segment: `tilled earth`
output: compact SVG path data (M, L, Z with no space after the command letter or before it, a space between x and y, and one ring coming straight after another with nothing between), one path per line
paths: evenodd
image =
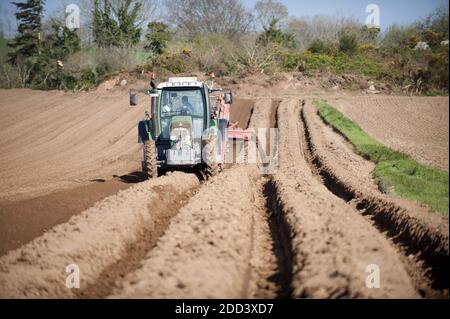
M242 149L246 162L232 165L219 175L203 182L194 174L183 172L172 173L145 182L132 166L132 157L139 163L139 148L136 144L134 126L144 106L128 110L123 99L92 95L68 97L60 93L43 93L17 90L0 92L2 99L0 110L12 121L2 131L0 167L2 179L0 217L3 225L13 224L1 234L9 243L2 246L0 261L0 298L337 298L448 298L448 218L429 213L425 207L380 193L371 178L372 164L355 154L350 145L323 123L308 99L289 97L278 100L259 98L238 102L239 110L232 117L247 128L278 128L278 135L255 134L256 138ZM73 264L80 268L80 289L66 288L66 267ZM42 114L40 119L50 125L56 122L74 130L67 133L63 127L49 127L36 122L25 113L32 111L32 102L37 100L35 112L48 112L49 120ZM11 135L26 137L25 131L35 127L39 138L38 143L21 146ZM33 216L38 223L46 215L49 223L42 222L25 238L17 239L16 233L25 232L32 220L26 216ZM379 269L379 288L371 288L371 272ZM20 104L20 98L29 110L9 110L6 103ZM104 128L113 131L114 138L102 136L94 134ZM78 189L65 181L80 178ZM97 102L90 110L84 104L93 99ZM76 166L64 174L64 166L72 164ZM69 121L68 108L74 111L74 119ZM46 207L50 201L60 202L59 206ZM41 95L54 94L47 103ZM69 156L72 149L78 155L73 161ZM18 163L27 163L31 166L21 170ZM14 166L17 171L17 180L13 179ZM108 114L114 114L114 120L108 120ZM90 192L98 195L85 199ZM73 199L67 203L64 195ZM109 167L107 158L113 159Z
M424 164L436 166L448 171L449 167L448 155L449 149L449 97L443 97L374 96L353 97L328 98L329 102L339 110L358 123L366 132L392 148L405 152Z

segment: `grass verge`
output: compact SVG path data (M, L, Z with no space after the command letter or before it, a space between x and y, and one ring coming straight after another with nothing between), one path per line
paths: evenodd
M407 199L414 200L425 204L429 207L431 211L448 214L449 204L449 174L442 170L429 166L421 164L416 161L408 155L394 150L385 146L364 132L359 126L322 100L314 100L314 104L318 110L321 117L326 123L338 131L353 144L358 154L376 163L376 167L373 173L374 177L378 184L383 186L386 191Z

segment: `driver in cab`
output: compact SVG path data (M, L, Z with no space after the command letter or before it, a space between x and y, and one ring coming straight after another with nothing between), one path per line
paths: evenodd
M181 108L177 111L181 112L181 114L185 115L189 114L193 114L194 113L194 109L192 105L191 105L187 96L183 96L181 100Z

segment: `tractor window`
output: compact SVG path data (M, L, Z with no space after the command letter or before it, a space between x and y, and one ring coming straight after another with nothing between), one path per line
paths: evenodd
M200 138L204 128L206 108L205 101L201 88L190 89L182 88L178 88L176 89L166 89L161 92L160 101L159 113L162 138L166 139L170 138L170 129L173 116L191 116L192 118L194 133L194 138Z

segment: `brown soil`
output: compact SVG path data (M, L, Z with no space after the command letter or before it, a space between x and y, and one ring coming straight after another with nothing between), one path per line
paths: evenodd
M180 208L184 206L197 189L197 187L188 190L180 194L176 189L175 185L165 186L154 187L155 197L147 209L153 213L154 222L147 225L143 228L139 235L138 240L128 244L125 254L118 261L104 269L96 281L77 292L77 297L84 298L103 298L108 296L117 286L117 278L122 278L141 267L141 261L150 250L155 247L159 239L165 232L170 224L172 218L178 214ZM173 200L167 200L169 194L175 197Z
M250 119L254 108L255 101L250 99L235 99L231 107L230 122L237 123L237 127L244 129L248 129Z
M431 217L423 207L379 193L370 176L374 165L359 158L345 141L324 125L307 103L304 110L295 90L301 82L285 79L272 90L261 88L252 92L251 82L245 84L249 100L235 99L231 117L253 129L275 127L279 129L278 143L267 144L270 135L264 132L254 138L261 149L255 162L232 165L217 176L201 184L195 175L178 172L145 182L138 173L111 180L113 176L136 170L140 165L142 147L137 144L136 125L148 103L145 99L138 108L129 108L126 92L71 94L22 90L0 91L0 174L1 222L6 224L3 236L7 239L5 254L0 257L0 297L43 298L141 297L146 298L406 298L445 296L445 287L438 287L448 263L448 220ZM66 265L77 263L81 272L81 289L66 289ZM381 288L369 289L366 285L366 266L377 264L381 272ZM22 143L31 133L36 136L31 144ZM248 159L251 143L243 145Z
M73 217L66 223L56 226L50 231L18 249L11 251L0 258L0 298L62 298L75 297L79 291L68 289L65 285L66 275L65 270L69 264L77 264L80 270L81 287L85 288L95 284L105 269L127 256L130 245L138 241L148 228L154 227L157 213L147 207L157 207L161 205L170 205L186 192L195 188L200 183L194 174L175 173L157 179L137 184L112 196L107 198L80 214Z
M409 97L387 96L360 96L352 97L328 98L330 104L338 109L357 123L369 134L388 146L409 154L417 160L425 164L436 166L448 171L449 167L449 97Z
M137 142L137 123L142 117L149 102L144 95L138 107L130 108L127 94L113 92L109 94L87 93L72 94L57 92L45 92L26 90L0 90L0 180L0 199L17 200L34 197L87 184L92 180L102 179L109 180L114 175L123 175L140 169L141 147Z
M90 207L95 203L111 195L115 194L120 190L130 187L133 184L125 183L117 179L113 180L93 183L88 185L53 193L46 195L20 201L0 203L0 255L4 254L8 251L17 248L42 235L56 225L67 222L71 217L82 212Z
M230 123L237 123L237 128L248 129L250 122L253 112L255 104L255 100L247 99L235 98L231 107L230 119ZM239 140L230 140L230 142L226 156L226 167L231 167L232 165L239 164L246 161L244 160L245 152L246 142Z
M375 229L354 209L329 192L321 182L314 177L303 152L303 128L301 124L299 109L300 104L298 100L288 100L281 103L278 113L278 124L280 129L279 162L279 169L274 177L273 182L278 195L277 202L280 213L284 214L291 233L293 256L293 276L292 281L294 297L323 298L356 297L360 298L375 297L391 297L410 298L418 295L413 286L412 282L395 251L381 233ZM366 266L376 264L382 269L383 283L381 289L370 289L365 286Z
M243 167L228 170L200 189L199 193L190 200L173 219L169 228L153 250L143 260L141 268L127 276L121 284L121 288L116 290L113 297L140 298L238 298L249 297L249 260L253 251L253 238L252 234L254 209L253 185L259 176L251 168Z
M67 222L72 216L78 214L92 206L98 201L142 180L140 173L125 174L140 168L141 147L137 144L136 123L143 113L146 104L145 98L137 108L129 108L126 94L111 93L107 94L86 93L72 94L57 92L44 92L28 90L0 90L0 177L2 181L0 185L0 255L27 243L33 239L44 234L56 225Z
M302 118L305 123L308 149L312 165L322 177L328 188L339 197L351 203L360 210L362 214L369 216L376 227L386 232L407 258L405 260L412 273L418 273L416 284L423 294L434 295L442 290L448 289L448 277L445 264L448 264L448 217L431 213L424 207L395 197L382 194L372 180L371 173L373 165L354 153L350 145L340 136L322 122L313 105L308 101L302 109ZM421 277L429 277L428 282ZM419 259L421 264L417 266ZM433 290L431 286L437 290Z

